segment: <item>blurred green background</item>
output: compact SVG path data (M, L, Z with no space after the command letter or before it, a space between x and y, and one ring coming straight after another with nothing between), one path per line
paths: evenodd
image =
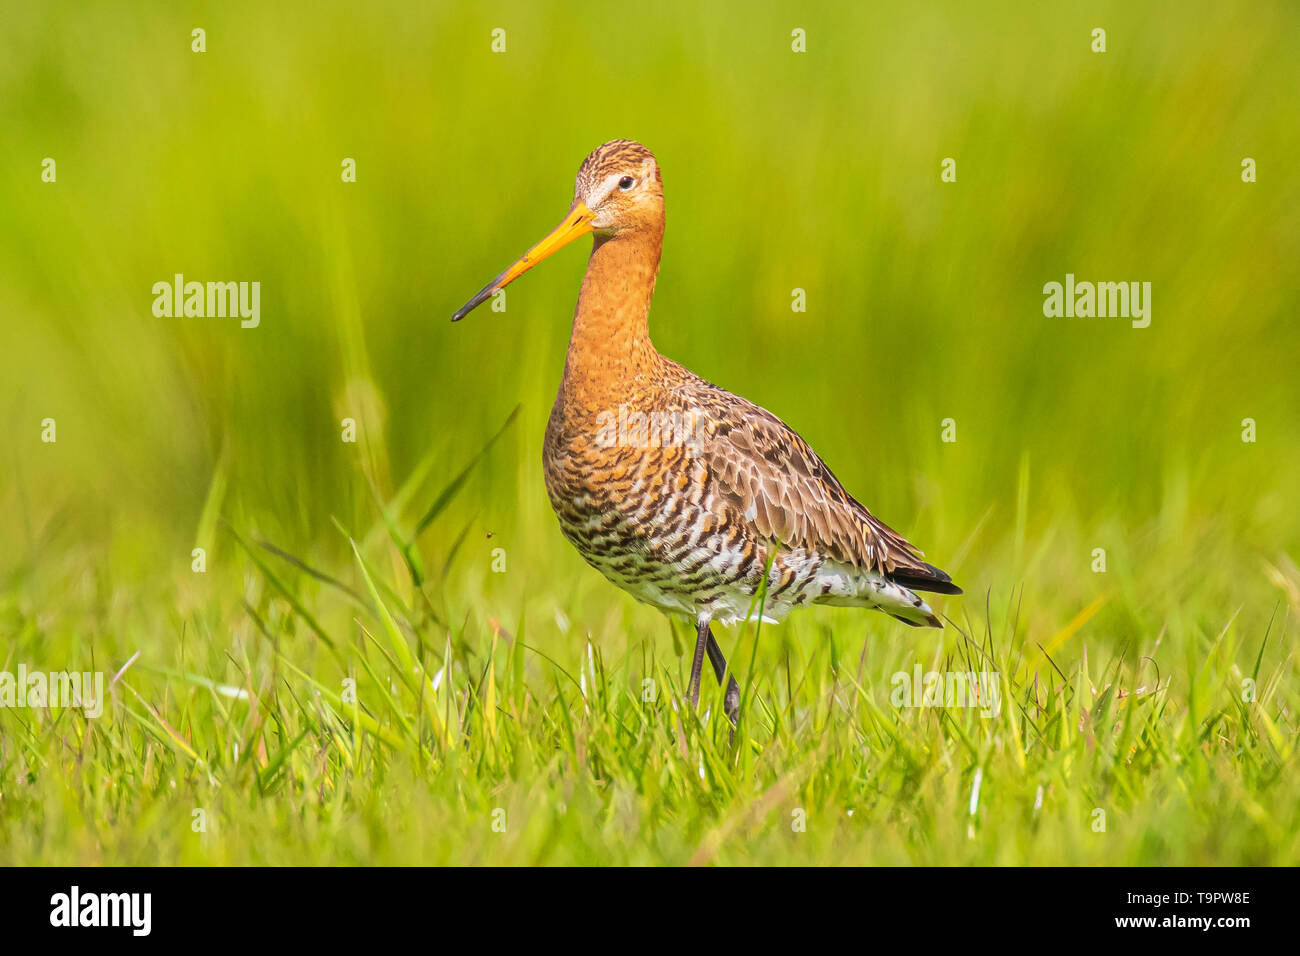
M183 583L213 475L224 474L224 516L294 549L347 551L329 516L356 530L375 520L365 474L388 496L432 449L431 488L443 484L520 403L519 422L423 544L433 553L477 515L457 593L482 587L510 618L541 585L572 617L630 603L609 588L581 612L567 602L596 579L556 533L540 478L540 439L557 384L585 253L571 249L511 288L508 311L450 325L449 312L553 225L567 207L578 162L602 140L631 136L652 147L664 168L669 228L651 330L662 352L774 411L802 432L856 494L961 578L971 594L1094 589L1090 549L1107 547L1113 576L1158 617L1206 588L1223 609L1276 602L1259 564L1297 547L1300 190L1296 180L1299 19L1293 4L884 5L660 3L651 17L598 4L413 4L199 4L159 7L127 3L8 4L0 37L0 207L0 392L6 436L0 504L0 571L54 567L78 551L122 588L174 572ZM197 280L260 280L262 326L244 331L232 320L153 317L151 285L178 272ZM1083 279L1152 281L1153 324L1137 331L1120 319L1045 319L1042 286L1069 273ZM505 546L513 574L489 576L487 553ZM362 423L357 446L339 441L342 416ZM940 183L940 159L957 159L957 183ZM58 444L39 442L43 418L57 419ZM358 183L341 182L342 158L357 159ZM791 313L792 288L807 290L808 313ZM1258 183L1240 181L1244 156L1258 161ZM940 420L956 419L957 443L940 442ZM1244 417L1258 421L1258 443L1240 441ZM207 53L190 52L194 26L207 30ZM1107 29L1107 53L1089 50L1095 26ZM807 53L791 52L792 28L807 30ZM57 160L57 183L40 180L45 156ZM506 29L506 53L490 51L496 27ZM218 535L214 565L232 557Z
M608 138L637 138L655 151L664 173L669 227L650 330L663 353L777 413L810 440L848 488L968 589L942 609L983 631L986 601L996 631L1019 604L1020 638L1043 641L1101 595L1088 639L1115 646L1172 630L1217 631L1233 616L1257 640L1273 615L1299 611L1300 477L1300 186L1297 179L1300 16L1295 3L657 3L651 8L593 3L0 3L0 422L0 643L28 634L114 670L136 649L161 661L180 640L208 641L212 669L241 622L251 567L216 518L355 582L347 537L383 542L376 495L406 532L518 405L519 417L419 541L438 614L475 634L528 617L532 642L574 661L588 633L618 654L666 625L590 571L559 535L540 478L541 437L559 379L585 252L571 248L511 287L505 315L485 309L452 326L450 312L560 220L581 158ZM261 327L246 331L233 319L154 318L152 284L173 277L261 282ZM1152 323L1044 317L1042 286L1076 278L1153 283ZM931 650L941 635L901 633L884 616L815 610L810 619ZM190 572L191 548L209 548L207 576ZM359 443L340 441L341 418L359 421ZM40 442L42 419L57 420L57 444ZM1093 548L1107 549L1108 573L1092 574ZM1241 182L1242 158L1258 162L1258 183ZM940 183L943 158L956 158L957 182ZM806 289L807 313L791 312L791 289ZM322 620L348 622L348 608L322 606ZM492 549L505 548L508 573L491 572ZM1107 30L1107 53L1091 52L1093 28ZM57 160L57 183L41 182L43 158ZM343 158L356 159L357 183L340 181ZM192 28L206 29L206 53L191 52ZM791 52L792 29L806 30L807 53ZM1257 421L1258 442L1241 441L1244 418ZM957 442L940 441L943 419L956 420ZM493 29L506 30L506 53L492 53Z

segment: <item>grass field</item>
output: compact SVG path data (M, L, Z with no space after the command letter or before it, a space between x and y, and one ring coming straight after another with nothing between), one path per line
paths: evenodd
M1297 771L1300 417L1300 187L1299 14L1292 3L893 4L661 2L649 18L597 4L229 3L184 10L128 3L0 3L0 332L0 671L103 672L105 712L0 705L0 864L808 864L1295 864L1300 857L1300 776ZM850 489L967 590L936 602L949 627L918 631L868 611L822 609L718 633L747 697L734 747L710 676L701 718L681 703L693 635L609 585L562 540L541 484L541 438L560 373L585 252L570 249L511 287L505 314L483 309L455 327L450 312L562 217L583 155L615 136L641 139L663 166L669 229L650 330L663 353L777 413L807 438ZM1151 322L1044 316L1045 283L1150 281ZM154 283L259 281L260 321L154 315ZM898 706L895 674L995 672L1000 707Z

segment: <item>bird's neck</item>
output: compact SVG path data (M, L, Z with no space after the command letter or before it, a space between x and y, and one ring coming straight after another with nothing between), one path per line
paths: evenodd
M570 339L560 399L575 410L597 411L607 405L627 401L627 392L654 373L661 359L648 335L648 313L660 262L662 226L657 229L644 228L596 241L581 288Z

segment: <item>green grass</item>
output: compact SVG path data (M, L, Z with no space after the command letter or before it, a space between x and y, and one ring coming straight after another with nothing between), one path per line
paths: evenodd
M838 4L660 5L662 16L628 25L600 6L378 5L363 19L352 6L228 4L187 14L107 3L7 5L0 45L0 203L8 222L0 237L0 669L120 671L103 714L0 707L0 864L552 863L1293 864L1300 858L1297 655L1300 300L1300 127L1289 120L1300 20L1291 4L1100 4L1064 12L1018 3L868 10ZM916 631L875 613L815 608L780 624L717 631L747 698L734 747L710 676L701 719L681 703L693 635L608 585L562 541L541 486L540 439L556 388L583 255L570 250L511 287L506 315L483 310L452 327L449 313L560 218L581 156L616 135L644 140L664 166L669 232L650 328L664 353L774 411L803 433L850 489L967 589L935 603L951 626ZM174 275L262 282L262 325L153 317L151 284ZM1153 282L1153 325L1042 316L1042 288L1065 276ZM921 670L999 673L1002 710L895 707L892 678ZM1108 29L1108 53L1088 51L1092 27ZM508 53L490 53L490 29L508 29ZM208 29L208 53L189 52L192 27ZM358 159L358 183L339 182L342 157ZM958 182L939 182L942 157L957 158ZM789 52L794 26L808 30L808 53ZM1242 157L1258 160L1259 182L1241 183ZM57 158L57 183L39 181L45 156ZM358 443L340 441L342 418L357 420ZM808 312L789 311L794 287L807 290ZM57 420L57 443L40 441L42 419Z

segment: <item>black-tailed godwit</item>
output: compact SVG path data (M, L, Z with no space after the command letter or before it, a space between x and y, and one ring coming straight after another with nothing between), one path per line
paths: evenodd
M773 414L698 377L658 352L648 336L648 314L660 260L666 218L660 169L650 150L631 140L614 140L592 151L579 168L573 203L561 224L456 312L456 321L556 250L589 233L595 234L593 251L581 286L561 384L545 436L543 460L547 491L564 534L590 564L635 598L693 623L697 636L688 694L697 706L705 653L721 683L727 665L709 625L748 619L767 569L763 619L779 621L793 608L814 604L877 608L912 626L943 626L917 591L960 594L948 574L922 560L919 552L848 493L806 441ZM734 722L739 704L738 684L728 675L725 709Z

